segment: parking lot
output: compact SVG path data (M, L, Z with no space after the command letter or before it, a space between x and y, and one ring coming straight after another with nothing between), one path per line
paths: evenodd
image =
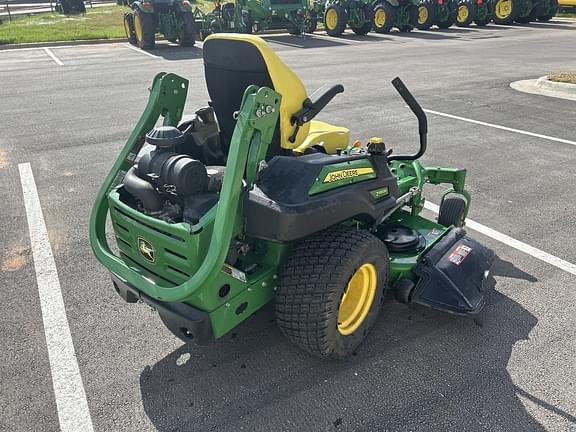
M512 81L535 78L554 71L576 70L575 48L576 22L555 20L531 25L439 30L359 37L347 32L344 37L271 35L266 38L281 57L301 78L310 93L323 84L344 84L345 90L318 117L350 128L352 139L380 136L397 151L414 149L417 144L417 124L389 82L399 75L428 112L430 134L425 164L468 168L468 188L473 198L468 232L497 252L486 307L476 318L460 318L390 300L371 334L350 361L329 363L306 355L286 340L274 324L273 309L264 309L211 347L186 346L170 334L149 307L124 303L114 292L107 271L93 259L88 240L89 212L99 187L144 108L152 78L159 72L174 72L189 79L188 112L207 103L201 43L189 50L163 42L150 54L121 43L10 50L0 51L0 245L0 281L3 297L0 307L0 383L0 431L65 431L63 424L84 426L84 431L501 431L576 431L576 169L576 102L514 91L508 86ZM42 213L57 272L51 279L62 294L68 325L57 324L59 331L70 331L81 381L80 394L53 387L53 376L74 376L74 364L58 362L58 356L48 357L46 313L58 301L44 298L37 278L51 272L50 261L33 260L33 239L42 239ZM438 203L439 190L430 188L428 212ZM36 191L40 208L34 207Z

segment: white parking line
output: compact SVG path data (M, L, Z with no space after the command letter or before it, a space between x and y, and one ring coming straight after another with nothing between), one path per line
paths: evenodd
M571 263L534 247L483 225L470 219L466 219L466 226L473 230L529 255L569 273L576 276L576 264ZM439 206L429 202L425 202L425 208L437 214L439 211Z
M274 43L287 46L298 48L304 48L304 46L277 40L269 38L266 38L266 41L272 43Z
M339 37L335 37L327 35L315 33L308 36L308 37L324 39L331 41L335 43L340 43L350 45L359 44L363 44L367 42L364 40L359 40L346 38L346 36L354 36L349 33L345 33Z
M425 112L431 114L448 118L467 122L480 125L516 133L548 140L562 143L576 146L576 142L564 139L531 132L512 128L494 124L471 119L454 115L427 109L424 109Z
M49 48L45 47L44 49L45 51L58 65L63 66L64 64L53 54Z
M161 58L161 57L154 55L146 51L139 48L137 48L133 46L128 43L123 43L122 45L135 51L153 58L157 58L155 59Z
M23 193L38 289L53 385L61 432L93 432L93 427L69 327L55 263L32 170L29 163L23 163L18 165Z

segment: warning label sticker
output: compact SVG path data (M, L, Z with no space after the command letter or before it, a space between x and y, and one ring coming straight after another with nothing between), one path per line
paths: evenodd
M240 281L246 283L247 281L246 274L240 270L237 269L225 263L222 268L222 271L227 274Z
M468 246L464 245L460 244L462 245L457 246L450 254L448 258L449 261L454 264L458 266L461 265L464 260L465 260L472 250L473 249Z

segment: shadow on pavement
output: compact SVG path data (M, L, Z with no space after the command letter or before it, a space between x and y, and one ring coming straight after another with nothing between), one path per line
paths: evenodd
M149 52L154 55L172 61L180 60L199 59L203 58L203 51L201 47L197 45L193 47L184 47L165 41L156 42L155 48Z
M461 37L456 35L451 35L437 32L433 30L426 30L424 31L398 32L392 33L394 36L404 38L424 39L431 40L458 39ZM444 32L447 30L442 30L440 31Z
M528 24L524 24L518 25L522 27L533 28L543 28L554 29L569 30L574 31L574 27L573 23L567 22L561 22L555 21L557 22L532 22Z
M265 35L264 38L267 42L271 42L292 47L304 49L313 48L321 48L337 46L345 46L350 44L346 41L361 42L381 42L394 39L392 38L369 35L360 36L350 33L345 33L337 37L331 37L325 34L308 34L303 37L299 36L281 35L277 35L271 36Z
M319 48L339 46L346 45L338 38L319 37L312 34L306 34L305 36L283 35L267 35L261 35L265 41L300 49Z
M451 34L449 33L456 34L463 34L476 33L475 29L463 27L451 27L444 29L434 27L424 31L429 32L441 32Z
M494 289L496 282L491 276L485 309L475 318L456 317L416 306L407 307L395 302L385 302L381 318L366 341L351 359L343 362L323 361L307 355L287 341L274 324L272 306L267 307L251 318L231 334L209 347L183 346L141 373L140 381L144 410L158 431L278 431L282 430L313 431L336 430L396 431L465 430L544 431L543 427L527 412L517 396L519 392L506 370L514 343L527 338L537 319L520 305ZM492 270L492 275L534 282L534 277L510 263L497 258Z

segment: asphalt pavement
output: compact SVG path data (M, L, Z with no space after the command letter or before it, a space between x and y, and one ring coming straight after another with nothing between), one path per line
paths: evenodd
M93 427L99 431L576 431L576 275L546 262L514 244L469 230L470 234L495 250L497 255L485 308L476 318L460 318L388 300L373 331L354 356L343 362L327 362L309 356L287 341L275 326L273 310L268 306L210 347L185 346L164 328L156 313L144 305L127 305L114 292L106 270L93 258L87 236L89 214L96 192L144 108L152 78L159 72L174 72L191 80L186 111L190 113L207 102L201 47L181 48L162 41L150 55L122 43L0 51L0 282L2 298L0 305L0 431L60 431L38 288L18 165L29 162L35 179ZM399 75L425 108L441 114L429 114L429 149L423 160L427 164L468 168L468 188L473 198L470 219L569 263L576 263L576 102L514 91L509 82L539 77L553 71L576 70L574 43L576 23L557 20L529 25L443 30L359 37L349 33L340 38L275 35L266 38L283 60L300 76L310 93L323 84L343 84L345 88L318 118L350 127L352 139L380 136L396 151L409 151L417 145L417 123L389 82ZM430 187L429 200L438 204L439 190Z

